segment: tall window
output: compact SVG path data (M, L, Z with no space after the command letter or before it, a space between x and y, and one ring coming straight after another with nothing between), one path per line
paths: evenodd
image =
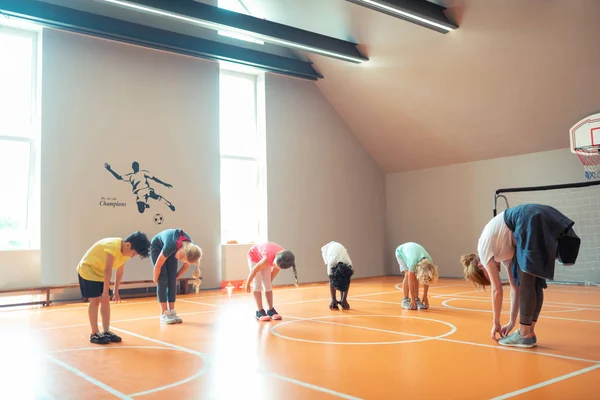
M0 203L0 250L28 249L39 248L39 143L38 70L37 66L38 54L38 32L3 26L0 30Z
M266 189L265 146L263 130L259 125L260 108L258 98L258 76L237 72L222 68L220 72L220 142L221 164L221 222L222 242L235 241L242 243L266 240Z

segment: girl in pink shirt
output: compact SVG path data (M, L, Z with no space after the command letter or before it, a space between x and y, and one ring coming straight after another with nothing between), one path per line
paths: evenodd
M290 251L283 248L275 243L268 242L261 244L256 244L251 247L247 255L250 272L244 286L246 292L250 293L250 282L254 281L254 287L253 291L255 300L257 307L256 318L261 321L280 320L281 316L277 313L273 305L272 281L277 275L281 269L293 268L295 284L298 287L298 280L294 254ZM265 312L262 302L262 287L264 287L265 295L269 309Z

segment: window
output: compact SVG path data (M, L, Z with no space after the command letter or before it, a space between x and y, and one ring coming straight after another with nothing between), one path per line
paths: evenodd
M260 109L257 94L258 76L237 72L221 68L220 77L220 142L221 164L221 225L222 243L233 241L244 243L266 240L266 168L264 135L259 127L258 118Z
M38 69L37 65L38 55L38 35L36 31L13 28L3 25L0 32L0 189L2 194L0 198L0 250L28 249L39 248L39 144Z
M262 13L257 10L257 5L254 3L253 12L251 12L247 4L245 3L249 0L218 0L218 7L241 14L249 15L254 17L263 18ZM255 43L263 45L264 42L251 36L236 32L232 31L225 31L219 30L218 33L220 35L229 37L241 40Z

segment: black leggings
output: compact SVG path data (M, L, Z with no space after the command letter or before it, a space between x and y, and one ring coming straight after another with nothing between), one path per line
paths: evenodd
M157 292L158 301L162 303L167 302L174 303L176 299L177 279L176 280L178 263L174 254L166 259L161 269L158 281ZM153 266L158 258L162 250L161 248L156 247L152 247L150 254Z
M534 275L527 273L520 271L520 324L529 326L538 319L541 311L544 297L543 290L545 286L545 280Z

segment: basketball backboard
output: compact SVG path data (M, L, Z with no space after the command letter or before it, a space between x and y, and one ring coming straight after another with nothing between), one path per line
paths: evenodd
M600 112L589 116L579 121L569 130L570 144L570 149L572 153L576 154L576 149L587 146L600 146Z

